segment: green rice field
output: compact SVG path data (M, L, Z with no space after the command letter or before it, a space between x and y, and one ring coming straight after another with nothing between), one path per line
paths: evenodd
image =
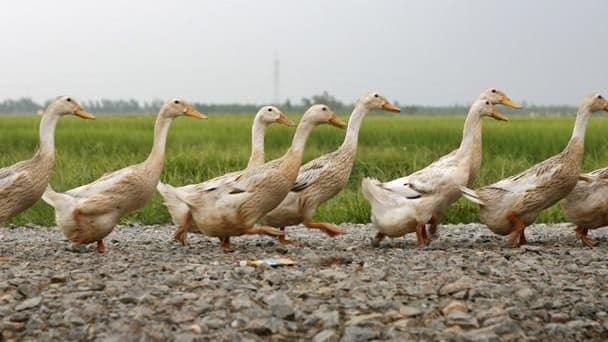
M365 120L360 136L358 157L347 189L321 207L316 214L318 219L335 222L369 222L369 208L360 191L361 180L365 175L387 180L408 174L425 166L439 157L458 147L461 137L464 116L436 117L388 116L371 113ZM145 160L151 147L154 115L136 116L111 116L100 116L94 121L86 121L72 117L61 119L56 134L57 159L51 184L59 192L90 182L103 174ZM204 121L187 118L177 118L171 129L167 145L167 157L162 181L175 185L197 183L230 171L242 169L247 164L250 147L250 126L254 115L214 115L210 113L210 119ZM542 118L514 118L508 123L487 119L484 125L484 158L481 173L476 186L485 185L514 174L561 151L568 142L575 117L546 117ZM0 116L0 168L31 157L38 146L38 116ZM600 113L591 119L587 132L584 170L588 171L608 165L608 119ZM341 144L345 132L329 126L317 128L309 141L304 161L335 149ZM285 152L295 129L275 124L270 128L266 137L266 159L276 158ZM162 205L160 196L156 195L143 209L125 218L125 222L136 221L149 224L170 222L169 214ZM36 205L12 220L13 224L33 223L43 225L54 225L54 215L51 207L40 200ZM450 208L443 223L478 222L477 207L462 199ZM564 221L558 208L552 208L541 215L542 222ZM294 115L287 115L295 121L299 118Z

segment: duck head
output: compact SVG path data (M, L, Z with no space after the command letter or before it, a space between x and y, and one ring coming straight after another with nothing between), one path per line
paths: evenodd
M176 98L168 101L163 104L160 111L160 115L171 118L175 118L181 116L187 116L199 119L205 119L208 117L206 115L201 113L195 109L189 104L184 100Z
M313 125L328 124L343 129L347 127L347 123L341 120L328 106L320 104L315 104L308 109L304 114L300 122L303 123L308 123Z
M257 112L256 118L260 118L262 122L268 125L274 123L279 123L288 126L295 126L296 124L290 120L277 108L273 106L264 106Z

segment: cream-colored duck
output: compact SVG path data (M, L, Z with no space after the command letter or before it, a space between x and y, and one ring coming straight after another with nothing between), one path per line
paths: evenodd
M85 119L94 119L94 115L87 113L72 97L64 96L58 98L49 105L42 116L39 131L40 147L32 159L20 162L11 166L0 169L0 225L21 212L31 207L43 194L48 184L52 171L55 159L55 148L54 139L56 124L61 117L67 115L75 115Z
M157 189L163 198L165 206L167 207L172 218L173 223L178 227L174 235L174 239L185 245L187 238L187 233L192 225L192 219L189 207L185 202L181 201L176 192L196 196L196 193L203 193L215 188L220 184L233 181L243 173L247 169L263 165L265 161L264 148L264 141L266 130L271 123L279 123L289 126L296 126L279 109L273 106L265 106L260 109L256 115L252 127L252 136L251 153L249 161L245 170L233 172L220 176L202 183L176 187L159 182Z
M233 251L228 238L247 234L264 234L274 236L281 236L285 233L265 226L253 226L257 221L281 202L290 191L297 177L307 139L314 128L319 125L327 123L342 128L346 127L346 123L342 122L326 105L313 105L303 116L297 128L290 148L282 157L266 163L260 166L247 169L242 175L233 181L221 184L217 187L201 193L184 193L176 192L177 196L189 205L194 224L190 231L200 233L219 238L225 251Z
M495 234L508 235L507 239L510 246L517 246L528 243L525 237L525 227L533 223L541 211L552 206L569 194L575 186L580 174L584 151L584 141L587 124L592 114L597 111L608 110L608 103L600 94L588 95L579 107L573 132L570 140L563 152L548 159L517 175L477 190L472 190L462 186L461 190L466 198L480 205L480 218Z
M65 235L75 246L96 242L98 252L102 253L106 250L102 239L108 235L123 216L144 206L153 194L156 188L162 171L165 158L165 147L167 135L172 122L176 118L183 115L201 119L207 117L197 111L184 101L179 99L175 99L165 103L161 108L156 120L155 126L153 147L149 156L144 162L121 169L104 175L94 182L68 191L64 193L57 193L49 186L43 196L44 201L55 208L56 224L61 228Z
M561 206L568 220L577 225L576 234L585 245L592 247L598 244L597 241L587 236L589 230L595 229L608 226L608 167L596 170L588 174L582 175L574 188L566 198L561 202Z
M425 227L427 223L435 226L447 208L461 196L459 186L472 183L479 173L481 162L482 121L484 117L491 117L498 120L508 120L494 109L494 103L500 103L516 108L520 108L502 92L495 89L490 89L481 94L471 107L465 122L462 141L459 148L423 169L412 174L383 184L375 179L365 178L362 184L363 195L370 202L372 221L378 230L374 243L378 244L385 236L394 237L400 237L407 233L416 232L417 244L420 248L429 243Z
M318 206L336 195L346 187L356 158L359 131L364 118L370 110L379 109L394 112L401 111L378 93L370 93L360 99L357 103L350 117L346 134L343 144L335 151L321 156L307 163L300 168L296 182L289 193L280 205L264 216L261 223L274 227L278 227L282 230L287 226L303 223L306 227L323 230L330 237L345 233L330 223L322 222L313 222L313 215ZM284 244L298 244L282 236L278 239Z

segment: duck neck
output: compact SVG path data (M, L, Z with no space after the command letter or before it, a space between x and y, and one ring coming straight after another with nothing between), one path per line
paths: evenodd
M43 114L40 125L39 130L39 135L40 143L39 154L49 157L54 158L55 154L55 130L57 123L59 119L59 115L54 114L48 111Z
M174 118L169 118L159 114L155 123L154 137L153 146L150 154L145 163L154 169L161 169L164 163L165 155L165 151L166 141L169 129Z
M265 160L264 148L265 138L265 133L268 125L260 120L255 120L252 127L251 148L251 153L250 158L248 162L247 168L256 166L264 164Z
M591 116L591 113L586 106L581 106L577 113L575 124L571 138L565 150L569 153L573 153L581 159L582 162L582 157L584 149L584 143L586 130L588 122Z
M364 105L358 104L354 109L349 118L347 130L344 141L340 148L342 150L346 149L356 151L358 143L359 132L364 118L369 111Z
M482 128L483 118L480 116L469 112L464 124L463 135L461 143L458 150L458 154L462 157L471 157L481 155L482 139Z
M286 155L291 158L294 158L301 161L307 141L315 125L307 122L301 122L298 126L294 135L291 146Z

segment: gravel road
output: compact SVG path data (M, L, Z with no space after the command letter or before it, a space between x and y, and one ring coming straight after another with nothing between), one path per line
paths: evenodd
M334 239L300 227L288 229L291 238L306 242L304 247L283 247L269 237L234 237L236 252L228 254L222 252L218 240L190 234L190 246L184 247L171 241L173 228L164 226L120 226L106 239L107 253L100 256L91 244L79 252L73 252L59 230L31 226L0 229L0 255L13 257L12 261L0 263L0 341L23 340L181 341L228 340L232 341L283 340L344 341L391 340L495 341L512 340L608 340L608 230L593 231L590 235L599 239L600 245L593 249L582 246L569 225L536 225L527 229L530 245L515 249L504 247L504 240L478 224L442 226L440 238L424 250L416 249L413 233L405 238L383 241L380 247L372 247L370 242L375 233L371 226L344 224L347 234ZM285 256L296 261L298 265L278 268L240 266L239 261Z

